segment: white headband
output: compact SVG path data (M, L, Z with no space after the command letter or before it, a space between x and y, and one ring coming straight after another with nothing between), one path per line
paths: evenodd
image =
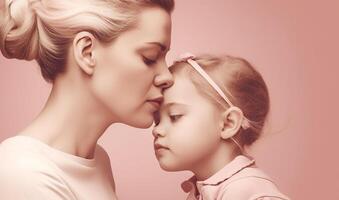
M225 94L220 88L212 79L201 67L195 60L192 60L196 57L192 54L190 53L186 53L181 55L179 60L176 61L179 62L186 62L188 63L202 76L212 87L225 101L230 107L235 107L231 101L229 100ZM244 115L243 118L241 126L244 129L248 129L250 126L249 121Z

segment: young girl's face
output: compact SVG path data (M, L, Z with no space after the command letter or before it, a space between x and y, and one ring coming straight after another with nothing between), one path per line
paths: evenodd
M203 163L210 163L213 155L217 155L221 145L222 140L220 134L222 128L221 119L221 113L213 103L208 99L200 94L189 78L179 74L174 76L174 85L170 88L166 89L164 93L164 101L159 112L155 116L156 125L153 130L155 153L161 167L165 170L170 171L189 170L193 171Z

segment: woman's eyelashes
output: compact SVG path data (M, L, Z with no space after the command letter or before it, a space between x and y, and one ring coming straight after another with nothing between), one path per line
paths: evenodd
M147 65L150 66L155 64L155 62L156 64L158 60L160 56L161 55L157 52L158 53L152 52L154 53L146 53L142 55L143 62Z
M146 65L150 66L156 63L157 61L157 59L154 59L148 58L144 56L143 57L143 61Z
M155 112L153 116L154 118L154 125L155 127L159 125L158 124L160 123L160 113L159 112Z

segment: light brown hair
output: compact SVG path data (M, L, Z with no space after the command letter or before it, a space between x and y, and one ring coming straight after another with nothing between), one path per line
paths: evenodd
M270 104L268 90L266 85L260 73L247 61L245 59L231 56L223 56L219 57L211 56L202 56L194 59L219 86L234 105L240 108L249 122L250 127L247 129L241 129L235 137L242 146L250 145L258 139L263 129L269 110ZM229 106L211 86L201 77L199 73L194 70L187 62L181 61L173 64L170 68L170 70L173 74L182 73L189 78L198 90L201 93L217 106L221 109L227 109Z

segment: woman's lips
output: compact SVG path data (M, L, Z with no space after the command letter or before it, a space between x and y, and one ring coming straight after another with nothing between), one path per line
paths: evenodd
M156 97L147 101L148 102L157 110L159 110L161 105L163 101L163 96L159 96L157 97Z
M148 101L148 103L149 103L156 109L154 110L159 110L160 108L160 103L156 101Z

